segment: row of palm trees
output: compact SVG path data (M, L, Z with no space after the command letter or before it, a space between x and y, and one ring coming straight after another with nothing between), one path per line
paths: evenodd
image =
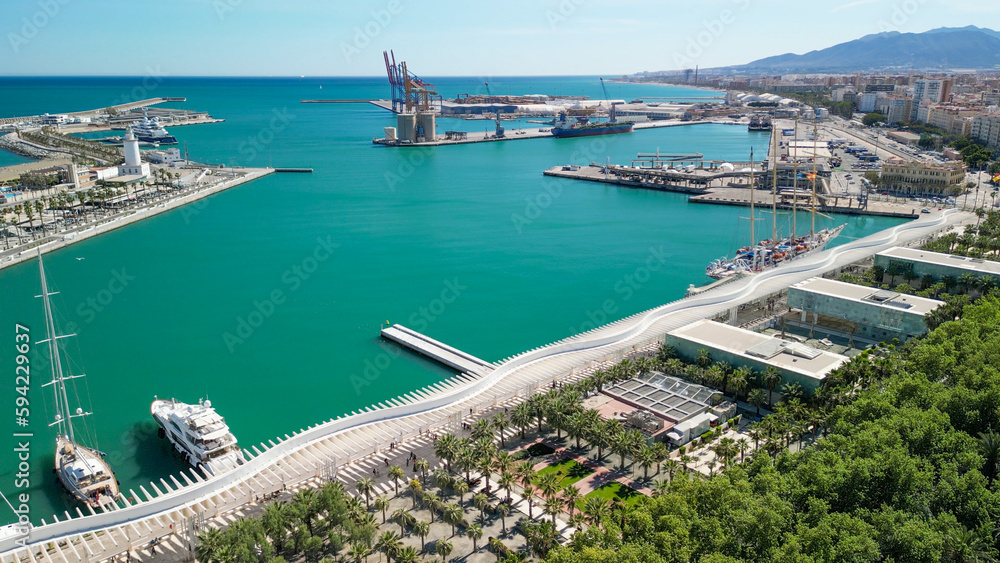
M37 216L42 238L48 235L43 217L45 210L62 211L77 216L82 216L84 222L96 220L99 209L106 214L110 201L122 195L128 196L120 203L127 209L140 205L139 191L140 187L146 195L150 186L160 186L168 184L174 179L179 178L180 174L161 169L154 169L152 182L145 181L134 184L124 184L122 188L113 187L102 181L98 181L95 188L73 192L65 191L0 210L0 229L4 235L4 247L7 251L11 246L9 239L11 235L7 227L16 225L22 216L26 217L32 241L39 237L33 219ZM158 188L152 195L163 197L167 193ZM20 243L20 238L15 245Z
M433 470L426 459L414 460L412 480L400 466L392 465L387 472L397 498L404 488L411 499L411 508L391 510L391 499L377 494L372 478L361 478L354 484L359 496L352 498L338 482L327 483L317 491L300 490L290 503L274 502L267 506L257 525L249 519L222 532L213 529L202 535L198 559L223 563L263 563L274 555L317 557L325 551L335 554L347 546L346 556L358 562L376 551L395 561L409 561L426 551L430 525L439 520L450 525L452 536L434 541L434 552L446 558L454 548L449 540L461 533L472 540L474 551L478 549L487 515L499 517L504 535L512 506L512 494L516 492L527 502L528 520L520 520L514 528L524 535L530 551L541 558L556 544L556 517L564 512L571 527L603 526L617 505L594 495L584 499L573 485L560 486L556 473L536 473L532 459L520 460L506 450L507 435L513 430L526 439L529 432L555 431L557 440L567 439L580 452L587 443L587 451L597 463L605 461L607 451L617 456L618 470L624 470L629 462L643 469L644 480L655 465L657 475L665 465L667 477L652 484L654 496L669 490L672 479L694 459L684 454L677 460L668 457L669 451L663 444L647 445L641 433L615 420L603 421L596 411L582 407L583 399L601 388L654 369L700 378L740 392L747 390L742 381L755 381L764 387L748 392L752 403L764 404L764 388L772 392L782 379L772 373L756 374L715 362L706 354L700 354L695 364L681 363L669 347L663 347L656 356L625 360L576 383L535 395L511 410L473 423L468 438L445 433L436 440L433 450L444 466ZM792 441L818 429L823 418L786 384L774 413L749 430L756 446L764 442L763 450L775 456ZM722 437L709 446L723 466L743 460L749 444ZM495 537L486 544L497 557L519 557ZM480 513L470 520L465 514L466 495L481 482L484 488L471 497L471 507ZM266 539L274 550L245 550L248 538ZM403 547L401 540L408 532L420 537L421 550ZM865 374L854 374L837 380L838 385L859 384ZM430 521L420 521L411 514L419 505L429 513ZM400 530L380 531L379 512L382 524L393 522ZM534 521L536 509L544 519Z

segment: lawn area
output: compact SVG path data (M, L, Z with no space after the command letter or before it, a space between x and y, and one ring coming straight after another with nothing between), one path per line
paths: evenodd
M593 470L571 459L567 459L547 466L536 473L539 476L549 473L555 473L559 480L558 486L561 487L574 483L591 474Z
M578 502L578 506L582 507L584 499L594 497L603 498L612 501L617 500L631 506L637 503L645 496L635 490L616 481L613 481L602 486L588 494Z

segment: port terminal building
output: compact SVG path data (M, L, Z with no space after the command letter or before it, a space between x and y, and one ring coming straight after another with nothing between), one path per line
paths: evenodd
M964 257L905 247L894 247L875 254L874 264L884 269L888 276L902 276L911 272L917 277L931 276L938 282L948 275L957 279L968 273L977 278L991 277L996 285L1000 285L1000 262L990 261L977 258Z
M795 342L704 319L665 334L665 342L676 350L679 356L688 361L694 361L701 350L707 350L714 361L722 361L734 366L747 366L760 374L769 367L777 369L782 376L782 383L798 383L806 394L814 394L828 374L848 361L846 356L815 348L799 342Z
M789 307L799 310L801 324L830 332L827 327L831 325L848 333L839 336L858 337L875 342L897 338L902 342L926 333L925 315L943 305L941 301L816 277L792 285L788 290L787 303ZM822 318L838 319L840 323L821 323Z
M656 371L653 371L604 388L601 393L586 400L585 405L596 410L606 419L616 419L642 431L648 443L660 441L676 446L683 445L700 436L719 423L736 415L736 404L725 401L721 391Z

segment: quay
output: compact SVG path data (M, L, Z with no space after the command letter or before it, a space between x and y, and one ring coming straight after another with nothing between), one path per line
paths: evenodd
M162 201L154 201L144 206L122 212L94 223L79 226L29 243L25 246L16 246L7 251L0 252L0 269L37 258L36 248L40 248L42 253L50 252L111 231L193 202L273 173L275 169L263 168L236 168L242 176L223 178L218 182L205 187L176 193L172 198Z
M748 190L746 183L734 183L729 180L748 181L749 172L742 172L738 162L735 171L709 170L697 170L687 173L671 173L660 170L642 170L613 165L609 167L592 163L588 166L558 165L542 172L547 176L609 184L629 188L673 192L689 194L688 202L749 207L752 194L756 206L771 207L771 189ZM856 198L845 195L818 193L816 198L821 202L817 207L818 212L890 217L912 219L920 215L920 209L912 205L883 201L869 200L866 207L855 206ZM777 208L784 210L793 209L790 201L778 201ZM800 202L797 209L809 212L809 205ZM713 181L718 181L723 185L711 186ZM755 170L755 174L762 174L761 170Z
M560 382L580 380L581 376L637 350L651 350L662 343L667 332L726 312L734 316L740 305L765 299L803 280L841 269L894 246L918 244L942 232L975 220L972 214L950 209L859 239L708 290L497 362L495 369L481 377L460 375L263 443L243 447L247 462L235 470L211 478L192 469L129 492L121 507L99 512L87 507L68 510L23 533L8 529L0 537L0 563L70 563L108 560L132 550L146 549L155 539L163 552L189 553L199 529L211 520L230 522L267 495L314 486L347 473L378 465L392 445L421 446L429 444L434 433L454 431L480 413L512 406Z
M159 97L105 107L96 109L65 113L65 115L81 117L92 116L99 114L118 113L124 113L132 110L151 106L163 103L175 101L186 101L186 98L171 98ZM42 115L0 118L0 125L16 123L41 119Z
M414 142L399 142L387 139L373 139L373 144L391 147L420 147L454 145L487 142L496 142L542 138L555 139L548 128L523 128L521 129L507 129L502 137L496 135L493 131L471 132L448 131L443 135L436 135L434 141ZM642 130L713 123L718 124L732 124L731 120L674 121L658 121L635 123L633 133L618 133L618 135L628 135ZM485 123L492 123L494 120L481 120Z
M310 168L275 168L273 172L280 173L312 173L314 169Z
M472 373L483 375L494 368L493 364L440 342L430 337L398 324L394 324L381 330L382 337L397 343L413 351L454 369L461 373Z
M299 101L302 103L308 104L321 103L371 103L375 100L363 99L304 99Z

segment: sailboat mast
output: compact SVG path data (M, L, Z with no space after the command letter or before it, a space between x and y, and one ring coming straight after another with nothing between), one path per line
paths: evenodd
M815 236L816 209L817 203L817 194L816 190L817 174L817 158L818 116L814 120L813 137L814 137L812 161L813 159L811 194L811 220L810 237Z
M777 243L777 212L776 208L778 179L778 151L777 138L774 131L774 127L772 127L771 151L772 161L772 231L771 246L774 247Z
M751 146L750 155L750 180L749 184L750 190L750 223L751 245L752 251L754 252L753 259L753 267L755 270L759 252L757 248L759 246L755 233L755 202L753 165L754 161L753 153L753 149Z
M75 443L75 439L69 410L62 365L59 355L58 345L47 283L40 251L38 257L41 281L43 303L46 323L47 339L49 349L53 380L59 434L68 436L71 443Z
M791 238L794 239L797 232L797 183L798 173L797 148L798 116L796 116L794 120L793 147L792 151L793 169L793 184L792 207L792 227Z

